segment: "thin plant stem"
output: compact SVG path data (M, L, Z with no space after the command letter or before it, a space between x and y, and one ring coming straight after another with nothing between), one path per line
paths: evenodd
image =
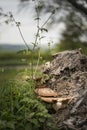
M38 6L39 8L39 4L38 0L37 1L37 5L35 0L35 7L37 15L37 19L36 17L37 21L37 30L34 44L32 51L33 52L34 52L35 47L38 45L38 40L40 28L39 29L40 20L40 16ZM32 54L32 77L34 77L36 72L37 67L38 69L38 64L39 60L37 60L37 63L36 68L34 73L33 70L33 53ZM38 55L38 57L39 57L39 56Z
M12 17L14 22L17 26L22 39L24 42L27 49L30 50L30 49L27 42L26 41L23 35L18 23L16 21L13 15L11 13L11 17Z
M40 60L40 48L38 52L38 57L36 67L34 72L34 76L35 76L38 69L39 62Z
M19 26L18 27L19 31L23 41L24 41L25 44L28 49L29 51L30 49L26 41L25 40L23 35Z
M54 13L51 13L47 20L44 22L40 28L43 28L48 22L51 18L53 14Z
M12 84L10 87L10 105L11 113L13 116L13 101L12 88Z
M36 6L36 0L35 3L35 7L37 15L37 31L35 40L34 44L35 43L36 46L37 44L37 42L39 34L40 28L39 29L40 19L40 15L38 7L39 7L39 3L38 0L37 1L38 6L37 4Z

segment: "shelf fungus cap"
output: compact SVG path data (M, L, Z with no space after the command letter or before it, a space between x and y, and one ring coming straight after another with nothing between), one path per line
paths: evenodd
M36 88L35 91L35 93L39 95L39 96L48 97L57 97L58 95L56 92L49 88Z
M53 97L45 97L39 96L39 98L43 101L48 103L52 103L57 102L57 98Z

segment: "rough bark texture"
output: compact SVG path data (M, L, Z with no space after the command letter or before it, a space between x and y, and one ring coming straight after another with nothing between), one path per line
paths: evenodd
M68 101L68 102L63 103L62 108L55 112L57 113L53 114L53 120L56 124L58 126L59 130L87 130L87 56L86 56L82 54L82 50L78 49L80 50L67 51L61 52L57 54L54 55L54 58L51 63L51 67L47 70L45 70L45 74L46 72L49 76L50 77L48 81L46 81L47 85L58 93L58 97L66 98L71 96L74 97L73 99Z

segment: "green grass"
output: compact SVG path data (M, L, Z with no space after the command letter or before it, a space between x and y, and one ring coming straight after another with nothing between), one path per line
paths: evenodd
M30 66L31 66L30 69L32 66L31 67L32 63L32 58L30 54L31 53L24 53L10 52L0 52L0 86L1 86L5 85L6 81L7 83L8 81L13 79L17 74L18 73L24 71L24 69L25 69ZM35 53L33 56L33 64L36 65L38 57L39 56ZM45 60L45 56L43 56L44 58L40 59L40 63L38 64L41 64L43 60Z
M21 53L23 52L19 53L21 52L0 52L0 67L7 66L19 66L22 65L20 66L24 65L28 65L32 63L32 58L33 60L33 61L34 66L37 62L38 57L38 53L39 52L35 51L32 56L31 52ZM51 58L51 57L48 51L47 52L45 51L41 51L40 54L39 60L40 58L39 62L40 60L39 64L42 64L44 60L45 61L52 59Z
M77 43L65 42L67 43L63 42L59 44L56 44L55 50L58 52L66 50L72 50L80 48L82 48L83 52L83 53L87 55L87 44L85 43Z
M34 92L35 84L31 79L31 81L27 81L23 80L23 76L27 74L31 74L31 70L24 69L12 68L6 68L2 67L4 68L0 68L0 130L34 130L38 130L43 129L44 125L46 125L46 120L52 117L51 116L50 114L49 114L45 104L40 101L36 96Z
M37 130L46 129L46 125L47 127L49 123L48 124L47 119L51 119L51 115L48 113L47 104L44 103L38 99L34 91L35 87L38 87L38 84L33 80L32 79L27 81L23 78L27 75L31 76L32 78L32 65L30 68L29 66L32 60L34 64L34 69L36 64L38 57L37 53L33 55L33 59L32 58L30 54L24 54L10 53L4 52L6 53L0 53L0 130ZM39 58L40 58L40 63L38 64L42 64L47 61L45 60L50 60L50 55L47 53L42 53ZM50 130L56 130L56 129L52 127L56 127L52 124L49 126ZM38 76L42 76L42 73L37 71L36 71L36 75ZM34 72L35 70L33 70L33 71Z
M3 86L5 86L9 81L14 79L14 78L17 74L18 73L21 71L15 68L11 69L7 68L2 67L4 68L0 68L0 87Z
M14 69L2 69L0 73L0 130L35 130L39 130L43 128L43 125L47 118L50 118L50 115L48 114L48 110L47 110L45 105L39 100L37 99L35 94L34 91L35 85L33 81L23 81L22 76L23 75L25 74L25 71L21 70L19 73L19 70Z

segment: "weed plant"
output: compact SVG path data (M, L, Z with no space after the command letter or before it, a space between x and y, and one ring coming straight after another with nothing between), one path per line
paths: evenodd
M13 21L17 27L21 36L22 40L23 40L27 50L26 51L27 55L29 53L31 53L31 58L32 70L31 68L32 72L32 80L34 76L35 77L36 72L37 74L37 70L40 60L41 54L40 53L40 49L39 45L41 44L41 40L44 38L43 33L44 31L47 32L49 31L45 28L45 26L51 18L55 13L55 9L54 11L53 9L50 15L45 22L41 25L40 24L40 0L33 0L35 6L36 16L35 20L37 21L36 24L37 22L36 27L37 25L37 30L35 36L35 41L33 42L32 43L33 46L32 49L30 49L28 44L25 39L21 30L21 26L20 28L21 23L16 21L12 13L10 11L9 13L11 21ZM34 72L34 68L33 70L34 62L33 64L34 61L35 51L37 50L38 57L37 58L36 68Z
M37 33L36 31L35 41L32 43L33 47L31 51L26 41L25 40L20 27L20 22L16 22L15 18L14 17L10 11L10 16L11 20L15 23L18 29L22 39L24 42L28 51L27 52L27 53L31 53L31 70L30 77L33 77L28 80L29 81L23 80L22 81L21 76L17 77L13 80L13 79L8 81L5 86L1 86L0 89L0 130L46 130L47 122L48 119L50 119L51 115L49 114L45 104L39 100L36 96L34 92L34 90L37 84L36 83L33 79L36 75L37 74L38 76L38 68L40 60L41 55L40 53L40 49L37 45L41 44L41 39L43 38L42 33L44 31L48 32L47 31L46 27L45 29L44 27L55 12L54 9L48 19L44 22L42 26L40 26L40 19L39 0L34 0L37 17L35 20L37 20ZM34 54L37 47L37 52L38 56L36 66L34 70ZM29 72L27 71L25 72L29 74ZM51 124L51 125L55 126L52 124Z

